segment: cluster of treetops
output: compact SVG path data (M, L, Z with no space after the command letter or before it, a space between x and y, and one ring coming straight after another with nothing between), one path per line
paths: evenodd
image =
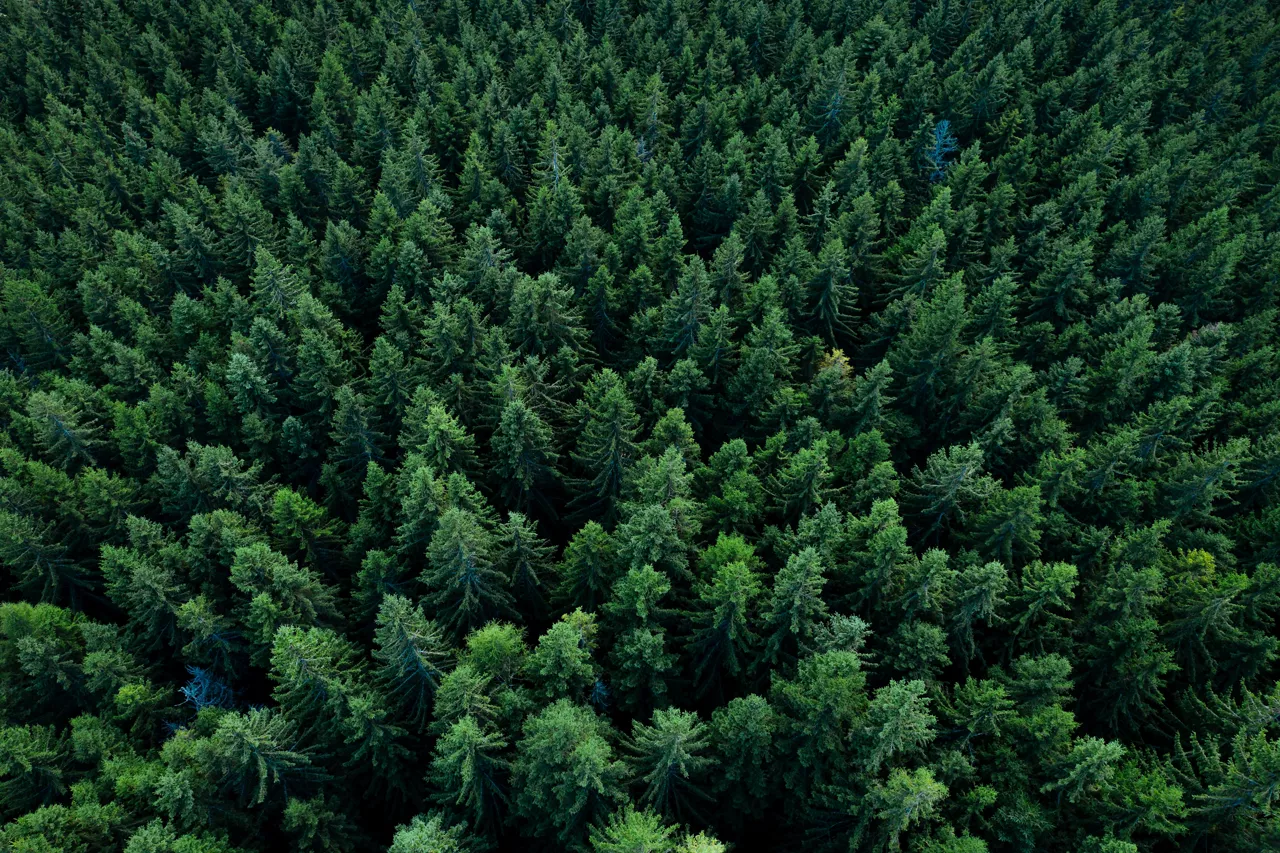
M4 0L0 17L0 849L8 853L190 853L537 850L652 853L740 850L1110 853L1280 850L1280 7L1265 0L651 0L41 0Z

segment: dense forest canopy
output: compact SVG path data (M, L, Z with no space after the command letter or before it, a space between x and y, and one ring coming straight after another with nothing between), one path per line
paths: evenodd
M1262 0L314 0L0 0L0 852L157 853L480 853L499 850L715 853L737 850L1110 853L1280 850L1280 7Z

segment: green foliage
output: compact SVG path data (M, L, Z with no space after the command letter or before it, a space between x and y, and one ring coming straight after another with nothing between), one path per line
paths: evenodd
M0 851L165 853L570 850L724 853L725 849L906 850L921 853L1280 850L1280 286L1280 6L1260 0L890 2L282 2L206 3L7 3L0 17Z
M574 613L566 614L543 635L528 660L527 669L541 686L541 691L548 700L563 697L585 699L594 686L598 676L595 662L592 657L597 629L594 616L575 609Z
M437 743L430 776L439 790L442 802L460 808L475 828L490 828L500 823L507 805L506 776L509 764L500 756L508 744L498 733L484 731L473 717L467 716L454 723Z
M475 513L460 507L451 507L442 513L428 548L428 565L422 576L422 582L428 591L427 600L431 606L447 616L445 625L457 638L491 618L510 612L512 602L508 579L495 566L494 537Z
M399 698L408 716L418 722L425 721L451 655L440 628L433 621L426 619L420 604L416 608L403 596L392 594L383 599L377 614L374 657L381 665L380 675L392 693Z
M560 844L582 846L589 826L601 823L607 814L623 797L620 785L626 773L623 763L616 758L606 736L607 724L587 708L561 698L525 722L512 772L516 789L515 808L533 831L555 837Z
M207 752L213 767L219 771L224 784L237 794L241 803L251 807L261 805L273 791L287 790L290 783L304 780L308 775L310 760L306 754L296 749L296 728L285 715L258 708L243 714L230 714L222 718L207 743L200 744L201 752Z
M68 752L66 743L51 727L8 726L0 730L0 791L3 795L6 817L11 818L52 802L68 791Z
M593 829L591 836L591 848L596 853L656 853L673 849L672 836L674 832L672 827L664 825L660 816L648 811L638 811L629 807L610 816L608 824L601 829Z
M473 849L461 826L447 827L441 814L437 813L425 818L421 816L414 817L411 823L398 827L387 853L466 853Z
M696 814L695 804L698 799L710 799L704 788L711 760L706 754L708 746L707 728L694 713L673 709L654 711L652 725L634 722L632 731L633 773L643 788L639 798L642 804L669 818L677 820L690 814Z
M867 770L873 774L889 759L895 755L916 753L936 737L933 725L937 720L928 712L924 684L919 681L894 681L877 691L868 709L866 738L868 743Z
M509 506L523 510L535 504L546 505L545 491L556 478L555 464L559 456L553 449L551 431L544 421L519 398L507 403L502 410L500 423L493 436L491 445L496 464L495 473L502 483L502 493Z
M913 826L932 817L936 811L939 803L949 794L947 786L937 782L927 769L921 768L911 771L895 768L886 782L873 788L871 799L879 832L885 840L888 849L899 849L901 835Z
M825 581L821 560L817 551L810 547L789 558L785 566L776 576L766 624L771 631L767 641L767 657L771 660L787 655L803 654L812 650L811 642L820 622L827 612L827 606L822 596Z

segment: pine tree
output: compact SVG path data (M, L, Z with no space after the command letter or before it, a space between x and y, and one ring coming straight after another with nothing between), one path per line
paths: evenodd
M641 803L672 820L697 813L696 802L711 799L705 790L706 776L712 760L707 754L709 744L707 726L692 712L671 709L654 711L651 726L634 721L632 733L633 756L630 760L633 774L644 787L640 797Z
M711 285L704 263L696 257L686 263L675 290L663 307L663 333L671 353L678 357L690 352L700 343L703 329L713 302Z
M746 444L741 438L724 443L710 458L706 469L702 473L706 498L705 503L714 525L721 530L752 530L764 510L764 486L754 471Z
M616 571L616 547L612 538L597 521L589 521L573 537L564 550L561 561L556 570L559 579L553 597L560 606L581 608L591 613L604 600L612 586Z
M759 422L763 412L792 376L798 351L790 329L785 323L780 309L774 308L769 310L760 324L752 328L741 351L741 359L731 386L738 403L737 407L744 417L749 416L752 421Z
M290 785L303 785L316 775L307 752L296 747L296 727L282 715L263 708L241 713L233 713L221 718L207 748L214 765L229 788L235 791L241 803L251 807L265 803L275 786L287 793Z
M467 716L455 722L437 743L429 777L439 790L438 797L443 804L456 806L464 809L473 828L484 830L499 826L507 808L506 777L510 765L499 755L508 745L498 733L484 730L473 717Z
M1062 636L1058 627L1069 620L1070 605L1073 600L1078 580L1078 571L1072 564L1058 562L1046 564L1035 560L1022 569L1020 587L1011 597L1016 626L1014 632L1017 637L1026 637L1026 641L1040 650Z
M1019 558L1033 558L1039 556L1040 526L1043 522L1041 489L1037 486L1023 486L1008 490L1001 489L994 491L987 501L983 512L974 521L987 552L1007 562L1012 562L1016 553Z
M329 629L316 627L304 629L289 625L279 627L274 637L271 652L271 677L275 684L272 695L287 718L299 725L303 735L322 739L333 736L351 713L350 706L357 692L362 673L356 662L356 651L350 643Z
M32 519L0 510L0 560L16 578L17 586L41 601L56 603L64 598L74 601L83 587L87 586L87 580L73 560L68 559L65 547L57 544L52 531L38 527Z
M436 611L447 615L443 627L457 639L492 618L512 612L513 603L508 580L495 564L496 557L493 536L473 512L457 507L451 507L440 513L438 525L427 549L427 565L422 574L421 581L429 591L425 601Z
M857 296L856 288L852 280L845 249L839 240L834 239L827 242L820 251L814 273L808 284L809 297L819 330L828 344L835 344L838 331L843 339L851 334L848 319Z
M597 628L594 615L576 610L561 617L540 639L527 664L528 671L539 685L541 693L548 699L567 698L583 701L596 686L599 676L592 654L595 647Z
M828 485L833 477L829 462L828 440L824 437L790 455L785 464L769 481L768 486L784 517L790 520L798 520L823 504L834 492Z
M253 655L255 662L261 662L268 658L278 628L285 625L300 625L313 626L336 615L333 591L322 583L315 573L292 562L261 542L236 548L230 568L230 581L241 595L240 620L246 629L245 633L254 648Z
M584 471L584 490L576 500L586 506L596 508L609 523L616 517L624 478L635 457L638 422L633 403L629 398L620 378L611 370L605 369L588 382L580 408L581 429L573 458Z
M755 694L733 699L713 712L711 723L712 741L717 759L716 771L712 778L713 789L719 794L728 793L738 815L744 816L750 813L750 809L766 805L776 788L776 779L771 772L776 752L775 739L780 722L765 698Z
M322 569L331 565L337 553L337 546L344 534L342 525L332 519L324 508L292 489L284 488L277 490L271 504L272 532L277 549L286 555Z
M621 811L611 814L607 824L602 828L593 827L590 836L592 850L596 853L655 853L659 851L674 849L672 839L674 828L664 825L660 816L649 811L637 811L628 804Z
M546 611L546 589L542 577L546 572L553 549L538 535L536 523L521 514L512 512L499 532L502 553L499 562L510 575L510 585L520 610L526 614L529 621L538 622Z
M491 446L496 464L495 472L500 479L503 497L509 506L524 511L535 505L554 514L554 510L545 497L545 490L558 478L555 466L558 456L553 448L551 430L539 415L519 399L513 399L503 407L500 423L491 440Z
M1108 781L1114 771L1112 765L1124 755L1124 747L1115 742L1108 742L1096 737L1087 737L1078 739L1062 762L1058 778L1044 785L1041 790L1049 794L1055 792L1059 802L1063 796L1073 802L1087 792L1095 792Z
M73 471L84 465L95 465L95 455L101 443L98 422L73 397L54 389L50 392L37 391L28 396L26 412L37 430L37 436L48 459L59 468ZM74 393L74 386L66 389Z
M466 853L470 848L470 840L465 835L463 826L448 826L443 816L437 813L428 817L415 816L410 824L399 826L388 849L388 853Z
M338 480L349 493L358 490L364 479L369 464L381 461L384 437L377 431L365 400L349 386L343 386L336 394L336 406L330 438L331 442L330 460L337 472Z
M574 305L572 291L563 285L555 274L548 273L536 278L524 277L518 280L512 293L509 318L506 326L509 340L517 352L540 356L550 355L567 346L571 349L579 349L584 345L586 337L582 318Z
M4 813L11 818L53 802L67 792L69 754L66 739L59 736L51 726L6 726L0 729L0 758L3 762L0 781L0 791L3 795Z
M948 788L937 781L927 768L918 768L912 771L895 767L885 783L877 785L872 792L870 806L879 822L879 833L884 839L888 849L895 850L900 849L900 836L915 824L932 816L940 803L949 793Z
M827 606L821 595L826 582L820 556L814 548L809 547L788 558L786 565L775 577L766 623L769 631L766 644L765 659L770 662L790 658L808 651L819 622L826 616Z
M855 725L859 724L866 710L865 677L858 654L849 651L831 650L806 657L800 661L794 679L775 679L770 692L770 704L780 715L778 744L792 757L781 769L788 788L810 791L836 780L851 762L850 743Z
M140 646L154 650L174 644L177 638L176 612L186 595L172 568L147 557L132 549L104 546L102 550L100 566L108 594L115 603L127 612Z
M365 393L379 414L378 422L384 434L389 436L399 434L417 389L421 387L422 373L420 362L408 356L384 334L375 340L369 363L369 375Z
M690 348L690 354L703 371L712 387L727 386L735 368L737 355L734 340L735 332L731 314L727 306L721 305L712 310L698 337L696 344Z
M954 446L937 452L930 456L924 469L915 468L909 488L909 501L926 533L933 534L945 528L954 518L963 522L965 509L986 498L994 488L994 481L983 472L984 453L976 443L966 447Z
M1004 566L996 561L968 566L958 576L956 582L956 602L951 617L951 632L954 640L968 658L972 658L976 650L974 642L974 623L981 619L989 624L1000 618L998 612L1004 604L1003 595L1008 586L1008 575Z
M276 321L283 320L297 307L300 294L305 290L305 283L291 266L282 264L267 248L260 246L253 251L254 268L251 278L251 290L256 312Z
M666 633L661 627L643 626L627 629L614 644L609 656L610 663L612 695L620 708L636 714L668 703L669 682L675 674L678 657L669 652Z
M759 578L746 562L735 561L719 567L710 581L699 585L696 609L692 615L694 626L689 649L694 665L695 690L699 696L709 693L719 696L725 680L732 682L742 676L753 657L758 639L751 626L755 612L755 600L762 590Z
M439 477L452 473L472 475L478 467L475 439L446 406L441 403L423 386L415 392L413 402L406 415L406 422L400 436L401 446L408 452L417 454Z
M451 654L440 628L425 616L421 605L415 607L403 595L389 594L383 598L377 612L374 658L380 663L380 676L390 692L398 698L408 717L420 725L427 717L437 689L450 662Z
M865 734L867 749L865 760L867 772L874 774L895 755L918 753L937 736L933 728L936 718L926 710L928 703L923 682L917 680L908 682L894 681L877 691L869 706Z
M953 276L935 286L931 294L907 305L915 309L908 332L900 336L888 353L888 360L895 373L901 377L901 400L917 412L936 412L938 401L949 389L968 318L964 302L964 288L960 278Z
M620 786L627 773L624 764L615 757L606 735L607 725L590 710L561 698L525 721L512 771L516 813L527 820L530 828L541 835L554 836L560 844L575 845L585 840L588 827L602 822L609 811L624 798Z

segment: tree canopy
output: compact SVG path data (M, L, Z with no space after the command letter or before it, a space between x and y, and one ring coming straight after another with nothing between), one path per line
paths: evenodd
M2 1L0 31L0 851L92 853L480 853L511 850L680 853L750 850L1105 853L1280 851L1280 5L1262 0L1138 3L1113 0L407 0Z

